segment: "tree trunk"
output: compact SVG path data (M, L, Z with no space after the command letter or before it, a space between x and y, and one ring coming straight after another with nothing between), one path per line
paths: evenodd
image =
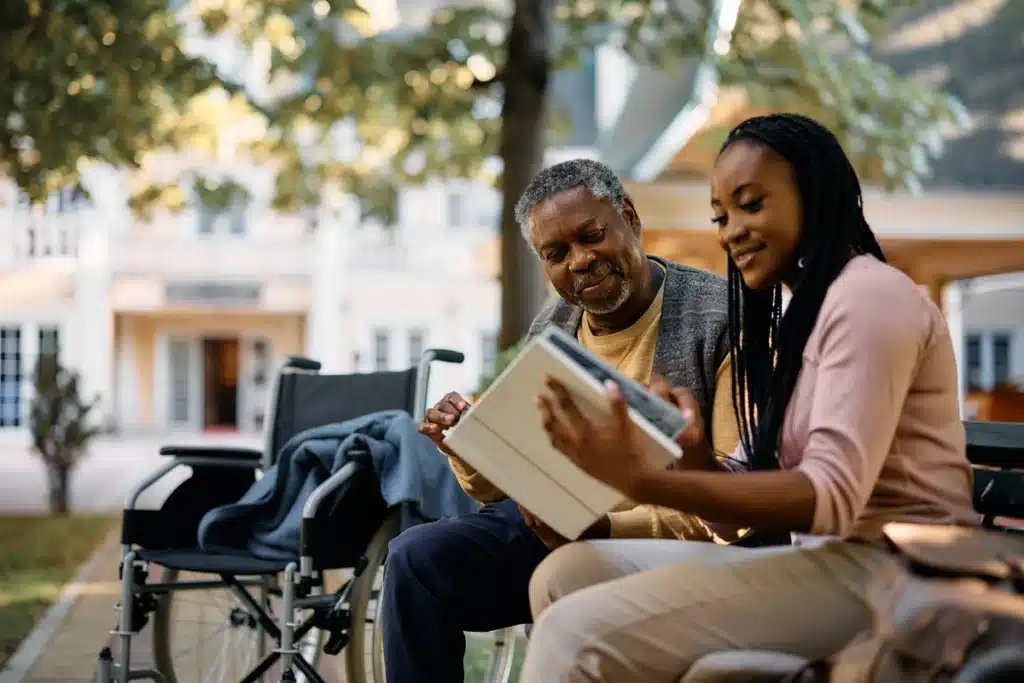
M546 133L546 106L550 64L549 45L551 34L551 0L516 0L510 29L506 39L506 61L503 71L504 99L499 153L503 161L501 236L501 321L499 344L501 351L513 345L526 334L530 323L543 304L547 293L546 283L535 254L523 238L514 217L515 204L535 174L542 168Z
M70 508L69 484L70 478L70 468L63 465L52 464L48 466L49 486L49 505L51 514L61 516L68 515Z

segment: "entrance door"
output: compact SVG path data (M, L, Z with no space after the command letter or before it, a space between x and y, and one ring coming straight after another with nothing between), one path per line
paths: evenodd
M209 430L235 430L239 427L238 392L239 362L239 339L210 338L202 340L203 358L203 428Z

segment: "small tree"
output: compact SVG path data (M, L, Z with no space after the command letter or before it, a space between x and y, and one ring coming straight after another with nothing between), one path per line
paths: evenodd
M34 449L44 461L48 475L50 509L53 514L64 515L69 512L69 481L74 465L93 437L102 431L90 421L90 414L98 403L98 398L84 403L79 391L79 374L61 365L54 354L41 354L37 363L34 376L35 394L31 407L30 423Z

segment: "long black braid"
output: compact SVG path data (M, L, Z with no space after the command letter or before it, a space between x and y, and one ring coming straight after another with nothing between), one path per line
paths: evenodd
M860 183L854 169L835 136L816 121L797 114L775 114L748 119L731 131L719 154L740 140L766 146L787 161L793 170L802 204L802 232L797 254L796 289L783 316L781 284L763 292L748 289L731 258L728 265L728 297L732 391L741 441L752 470L777 469L780 433L784 415L801 369L803 352L829 287L854 254L870 254L885 262L884 254L864 217Z

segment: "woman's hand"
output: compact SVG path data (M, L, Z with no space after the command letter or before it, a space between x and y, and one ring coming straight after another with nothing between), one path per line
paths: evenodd
M628 415L628 406L615 383L606 384L611 413L607 419L597 422L590 420L581 413L563 384L549 376L545 384L551 395L538 395L536 400L542 423L552 445L590 475L629 496L640 479L653 468L644 456L637 432Z
M703 418L698 405L692 394L686 389L682 387L672 387L662 375L654 375L650 381L649 389L661 398L679 408L683 418L690 424L678 437L677 442L684 450L705 442L705 428Z

